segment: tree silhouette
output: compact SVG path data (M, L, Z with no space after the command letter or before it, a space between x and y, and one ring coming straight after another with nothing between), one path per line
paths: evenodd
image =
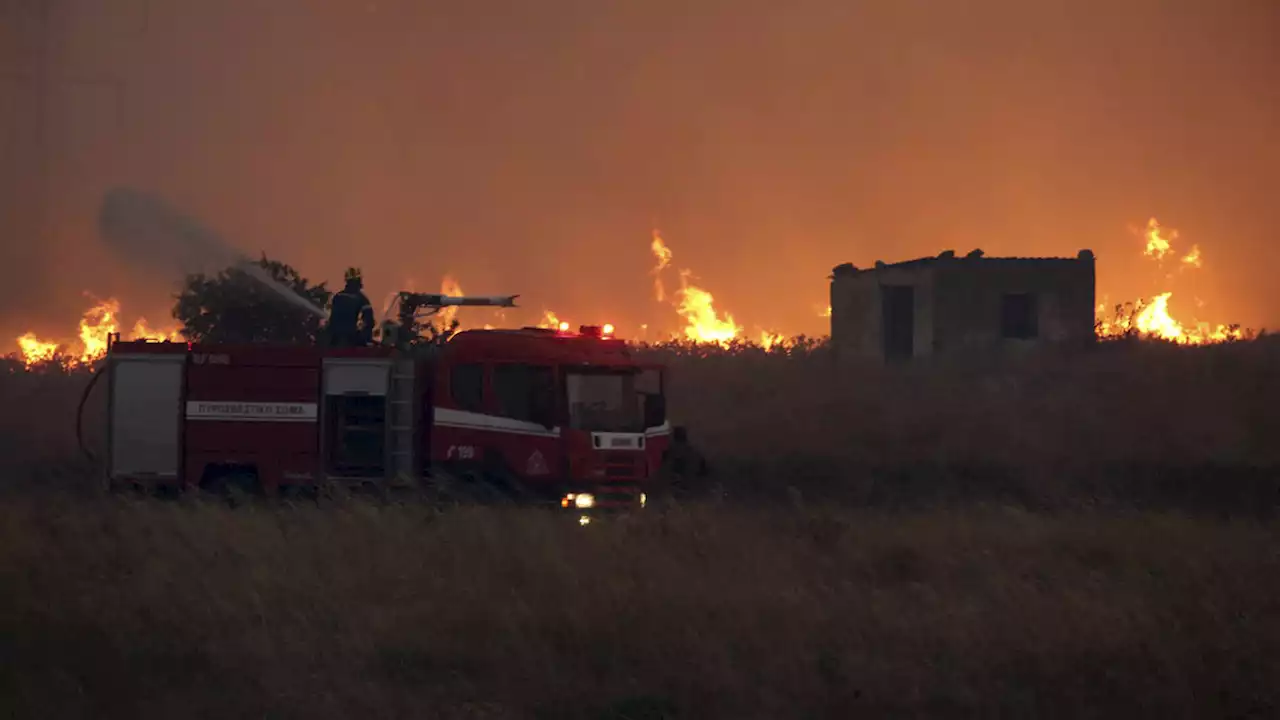
M324 321L314 313L290 301L255 278L239 266L231 266L212 276L201 273L189 275L181 292L175 296L173 317L182 323L182 334L190 341L208 343L255 343L312 344L318 342ZM327 307L332 294L323 283L313 284L287 264L270 259L264 254L255 264L274 280L300 297L321 308Z
M381 328L384 341L389 337L394 338L393 342L402 349L419 348L443 345L460 330L461 324L456 318L448 322L431 316L425 318L414 315L401 315L398 322L384 322Z
M443 323L421 323L415 334L415 340L411 343L418 346L429 345L443 345L460 330L461 322L455 319L447 324Z

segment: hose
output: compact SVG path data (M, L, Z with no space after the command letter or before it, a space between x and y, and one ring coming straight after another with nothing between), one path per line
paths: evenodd
M90 463L97 463L97 458L89 450L84 441L83 428L83 418L86 405L92 390L101 376L108 373L110 368L110 363L106 363L102 370L93 373L83 392L79 402L76 418L76 438L81 452Z

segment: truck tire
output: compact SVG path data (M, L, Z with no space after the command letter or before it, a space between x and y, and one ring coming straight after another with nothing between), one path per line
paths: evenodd
M200 482L200 489L215 497L226 499L234 505L242 504L251 497L261 494L261 487L255 472L248 468L233 467L231 468L211 468L206 471L206 477Z

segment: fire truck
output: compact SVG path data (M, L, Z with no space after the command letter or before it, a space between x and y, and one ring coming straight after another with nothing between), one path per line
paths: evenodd
M659 468L672 437L665 409L665 368L641 362L609 326L465 330L443 342L415 346L391 338L395 325L391 323L380 344L352 347L200 344L111 339L102 376L108 379L107 475L113 488L230 490L274 494L342 485L374 490L417 489L464 501L540 504L585 511L644 506L647 483ZM514 305L514 297L471 298L401 293L401 329L424 307L433 312L450 305Z

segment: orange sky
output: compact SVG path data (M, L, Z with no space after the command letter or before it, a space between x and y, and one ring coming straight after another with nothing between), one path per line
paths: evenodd
M114 264L92 229L103 190L123 182L166 194L249 252L264 250L316 277L338 280L347 265L362 265L375 298L413 279L419 289L436 286L447 271L470 293L520 293L532 319L545 307L579 322L611 320L626 334L642 321L676 330L682 322L652 298L650 231L655 218L676 258L742 325L821 334L830 267L982 247L989 255L1071 254L1087 246L1099 255L1099 289L1117 300L1158 291L1162 284L1135 231L1154 215L1204 252L1205 268L1188 291L1206 300L1207 321L1278 325L1280 300L1271 277L1280 258L1277 169L1280 157L1280 5L1269 0L990 0L985 2L794 0L785 7L762 0L478 0L450 5L409 0L49 0L51 43L43 71L13 48L22 23L6 23L4 67L47 78L46 144L30 141L38 101L0 73L0 93L21 111L0 124L0 148L8 148L0 262L0 338L29 329L74 327L88 290L150 317L166 314L171 287ZM51 230L38 234L24 187L44 149Z

